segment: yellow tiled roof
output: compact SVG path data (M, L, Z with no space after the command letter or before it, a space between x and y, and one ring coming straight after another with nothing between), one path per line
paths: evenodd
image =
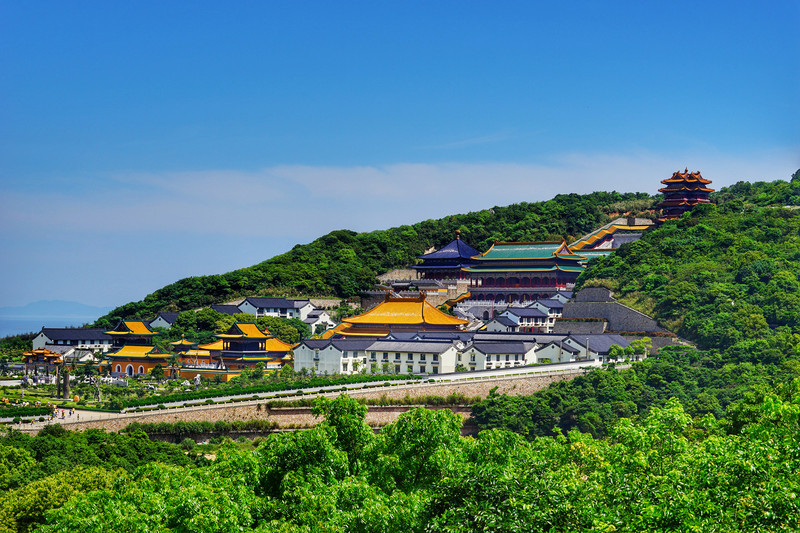
M125 321L125 325L129 328L130 332L137 335L149 335L156 334L142 321Z
M389 334L390 330L387 328L379 328L359 329L354 331L348 327L337 332L347 337L351 336L370 337L383 337Z
M215 351L222 350L224 347L224 340L219 340L206 344L200 345L199 348L204 350Z
M111 335L154 335L157 333L152 331L146 323L142 321L123 321L113 330L104 332Z
M412 298L400 298L387 295L386 300L372 309L361 315L343 319L344 323L357 324L396 325L400 324L405 325L427 324L432 325L450 325L455 326L468 324L467 321L443 313L427 302L424 297Z
M277 338L270 338L265 341L265 350L269 352L287 352L293 349L297 345L293 345L284 342Z
M196 344L192 342L185 339L181 339L181 340L169 343L174 346L186 346L186 345L190 346Z
M350 325L345 323L341 323L330 329L321 334L320 337L322 339L327 339L347 328Z
M182 353L184 354L182 355L189 356L210 356L210 352L209 350L199 349L192 349Z
M215 335L220 338L258 338L262 339L267 337L270 335L262 331L254 324L250 323L235 323L227 333Z
M170 357L170 354L161 352L157 347L151 346L126 345L115 352L108 354L110 358L157 358L162 359Z
M238 323L236 325L245 337L254 338L263 338L267 336L264 332L259 329L255 324L247 323Z

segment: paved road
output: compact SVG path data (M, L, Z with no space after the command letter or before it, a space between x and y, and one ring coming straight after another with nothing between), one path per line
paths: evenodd
M424 385L431 380L436 383L462 381L513 379L517 377L548 374L575 373L585 373L601 366L595 361L580 363L561 363L512 368L434 375L425 380L417 380L394 382L392 386L371 388L370 392L380 392L384 390L393 390ZM252 398L248 400L238 402L234 405L251 405L279 395L283 396L302 390L304 396L286 397L288 401L324 391L337 394L343 387L349 389L361 389L365 383L347 385L309 388L264 393L241 395L233 395L213 398L215 404L205 404L203 400L164 403L165 407L184 407L180 410L195 410L230 407L231 403L225 404L218 403L241 398ZM62 424L68 429L70 425L83 422L124 418L137 418L145 415L163 413L163 411L112 413L94 411L78 410L72 416L66 415L62 420L59 409L59 416L52 420L14 426L23 429L39 429L50 424ZM256 395L259 399L251 399Z

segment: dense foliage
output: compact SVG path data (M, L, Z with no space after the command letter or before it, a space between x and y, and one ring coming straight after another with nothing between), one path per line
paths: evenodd
M574 431L563 437L543 437L530 441L501 430L484 431L478 439L459 437L461 419L448 411L412 410L376 435L364 422L365 407L344 396L319 402L313 411L326 421L308 431L268 434L254 453L223 446L212 465L185 468L151 462L132 472L91 477L96 486L71 493L62 506L34 514L27 506L7 503L20 516L47 519L40 532L176 531L387 532L668 531L796 531L800 526L800 425L800 393L797 384L782 397L774 393L765 396L739 435L725 435L710 414L695 424L675 400L638 422L626 420L615 426L608 438L600 439Z
M780 207L746 207L741 211L730 202L717 208L712 205L699 207L679 220L666 223L637 242L626 245L610 256L591 262L579 280L579 284L603 284L614 290L620 300L651 314L682 336L696 342L699 347L723 350L732 358L741 353L766 350L756 349L777 335L785 339L778 344L796 345L796 340L787 336L800 333L800 210ZM773 346L780 351L785 346Z
M44 520L44 513L49 509L59 507L74 496L96 490L110 488L117 477L134 472L142 466L152 463L175 465L184 468L194 463L181 449L174 445L152 442L141 431L128 434L107 433L97 430L90 430L80 433L66 431L59 424L47 427L34 437L9 429L0 437L0 533L27 531Z
M98 326L109 327L124 318L151 318L161 311L175 311L192 309L249 295L295 296L300 295L335 295L346 298L372 286L378 274L414 263L417 256L429 248L441 246L453 239L455 230L461 229L463 239L479 250L485 250L495 241L560 239L585 234L609 219L607 213L619 209L644 207L652 201L647 194L637 193L596 192L588 195L559 195L547 202L522 203L434 220L428 220L412 225L365 233L338 230L254 266L223 274L185 278L147 295L142 301L129 303L115 309L97 321Z
M492 396L474 406L473 415L482 428L507 428L531 438L577 429L597 435L607 435L620 418L645 415L653 407L663 407L670 398L676 398L689 414L697 418L709 413L719 418L729 416L729 409L758 387L774 387L800 376L800 210L784 206L795 201L800 188L800 170L790 182L739 184L723 190L714 198L720 204L699 206L679 220L666 223L608 257L593 260L578 281L578 287L596 285L611 288L619 300L659 319L662 323L698 345L699 350L678 346L662 350L658 357L634 364L630 370L592 373L569 382L559 383L528 397Z
M767 364L755 364L749 361L723 362L718 353L701 351L681 346L663 348L657 356L633 364L629 370L597 370L569 381L556 383L543 390L528 396L491 395L473 406L472 416L481 429L503 428L516 432L530 438L568 432L575 429L597 436L606 436L620 419L646 415L653 407L663 407L672 399L679 400L687 414L699 420L708 413L724 421L731 405L742 400L756 387L771 387L778 383L788 382L800 376L800 339L793 352L779 362Z

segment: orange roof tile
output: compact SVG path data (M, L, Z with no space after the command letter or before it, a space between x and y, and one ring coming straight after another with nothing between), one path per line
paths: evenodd
M265 341L265 350L269 352L287 352L293 349L297 345L292 345L281 340L277 338L270 338Z
M165 359L171 357L171 355L160 351L157 347L151 346L125 345L115 352L107 354L111 358L154 358Z
M414 325L421 324L461 326L469 322L443 313L426 301L424 297L410 298L394 297L387 295L385 301L363 314L344 319L343 323L354 324L400 325Z
M224 346L224 340L218 340L207 344L199 345L199 348L204 350L215 351L222 350Z

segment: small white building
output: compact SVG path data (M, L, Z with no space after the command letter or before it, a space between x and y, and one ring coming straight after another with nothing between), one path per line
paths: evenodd
M105 329L99 328L47 328L43 327L40 332L32 341L32 347L34 350L43 348L47 348L53 351L58 351L51 348L53 345L62 347L67 346L77 349L86 350L107 352L112 346L112 337L105 332Z
M381 371L388 369L390 373L401 374L435 374L455 372L457 353L457 348L452 342L444 341L404 341L380 340L374 342L367 350L367 363L371 369L375 365Z
M460 355L460 364L469 370L476 370L510 368L534 364L536 363L536 342L476 342L467 347Z
M254 315L257 317L272 316L286 319L297 318L304 321L312 311L316 309L314 305L307 299L264 298L260 297L248 297L238 306L241 312Z
M552 341L537 348L536 357L538 362L565 363L575 361L581 356L582 351L576 348L571 344L566 343L563 339L556 341Z
M512 315L510 316L500 316L492 319L486 323L485 331L490 332L517 332L519 324L517 315Z
M563 304L570 300L573 296L573 291L558 291L550 297L550 299L558 301Z
M321 332L317 331L319 325L325 328L322 331L332 328L336 325L330 316L326 311L319 309L314 309L308 313L307 317L303 321L309 325L312 334L316 334Z
M366 349L376 341L373 339L305 339L293 350L294 358L294 370L299 371L304 369L313 370L317 373L339 374L354 374L367 367L366 358Z
M531 307L510 307L499 316L516 322L517 326L515 330L508 330L513 331L532 333L551 333L555 322L555 317L537 308Z
M166 329L170 329L177 319L179 314L178 312L161 312L155 319L150 322L150 327L153 328L158 327Z

